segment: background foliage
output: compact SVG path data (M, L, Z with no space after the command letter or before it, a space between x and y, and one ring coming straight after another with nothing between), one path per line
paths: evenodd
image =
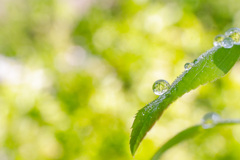
M240 3L236 0L225 1L187 0L131 0L127 1L115 0L20 0L12 1L0 0L0 124L0 160L22 160L64 159L68 160L109 159L131 159L129 144L130 129L135 113L153 99L156 98L151 89L153 82L158 79L165 79L171 83L183 70L183 64L191 61L207 50L211 48L213 39L217 34L222 33L231 27L240 27ZM206 112L213 111L217 112L224 117L238 118L240 114L240 105L239 101L240 85L239 64L236 64L227 76L210 84L199 88L185 95L172 105L149 133L137 152L135 159L140 160L149 159L157 149L161 145L181 130L197 123ZM201 135L171 149L164 155L163 159L179 159L190 160L215 159L219 160L240 159L239 151L240 147L240 126L226 126Z

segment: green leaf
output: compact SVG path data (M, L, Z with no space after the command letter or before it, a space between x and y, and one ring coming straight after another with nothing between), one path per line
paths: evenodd
M183 141L193 137L194 136L198 134L202 134L207 132L215 128L205 129L203 129L201 125L196 125L191 127L190 127L182 131L166 142L154 155L152 159L153 160L158 160L163 154L164 153L169 149ZM217 126L220 125L235 124L239 124L240 122L240 120L223 120L217 124Z
M158 160L163 154L164 153L169 149L175 145L181 142L190 138L194 138L192 137L194 136L198 133L202 133L203 129L204 130L201 126L202 125L195 125L197 126L193 126L186 129L179 133L164 144L154 155L152 159L153 160Z
M240 55L240 45L234 45L233 47L228 49L226 48L219 48L215 47L200 56L196 61L193 67L189 70L185 71L174 81L169 90L150 103L140 110L136 115L134 122L132 126L132 130L130 142L130 147L132 155L134 155L140 143L146 134L160 117L165 109L174 101L179 97L188 92L206 83L211 82L223 76L231 69L238 59Z

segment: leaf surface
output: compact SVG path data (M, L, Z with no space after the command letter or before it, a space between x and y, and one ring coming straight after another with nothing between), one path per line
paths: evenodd
M179 97L188 92L196 88L201 85L211 82L225 75L233 66L239 58L240 54L240 45L235 45L230 49L224 48L215 47L208 51L204 53L195 61L194 66L190 69L182 73L172 84L169 90L159 97L148 104L143 108L139 110L137 114L133 123L132 128L130 143L130 147L132 155L134 155L139 145L144 137L151 128L160 117L165 109L173 102Z

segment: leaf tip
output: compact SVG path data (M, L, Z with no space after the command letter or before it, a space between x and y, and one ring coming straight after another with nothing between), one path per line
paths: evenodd
M134 156L136 151L136 146L133 144L131 142L132 138L130 141L130 147L131 155Z

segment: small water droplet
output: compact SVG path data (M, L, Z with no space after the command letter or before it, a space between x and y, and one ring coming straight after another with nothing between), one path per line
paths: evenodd
M153 91L156 95L161 95L165 93L170 87L170 85L167 81L163 80L158 80L155 82L154 83L152 87Z
M194 64L195 63L186 63L184 66L185 70L188 70L192 68Z
M192 62L195 64L199 61L196 59Z
M224 38L224 40L222 42L222 46L225 48L230 48L234 45L234 41L231 39L233 38L228 37Z
M224 40L225 36L226 35L217 35L214 39L214 43L213 41L214 46L222 46L222 41Z
M225 35L231 38L232 38L232 39L234 42L234 44L240 44L240 29L238 28L231 28L227 31L226 31Z
M202 126L204 129L208 129L214 127L220 120L221 122L221 118L220 115L216 114L218 113L210 112L212 113L208 113L205 115L204 116L202 120Z

